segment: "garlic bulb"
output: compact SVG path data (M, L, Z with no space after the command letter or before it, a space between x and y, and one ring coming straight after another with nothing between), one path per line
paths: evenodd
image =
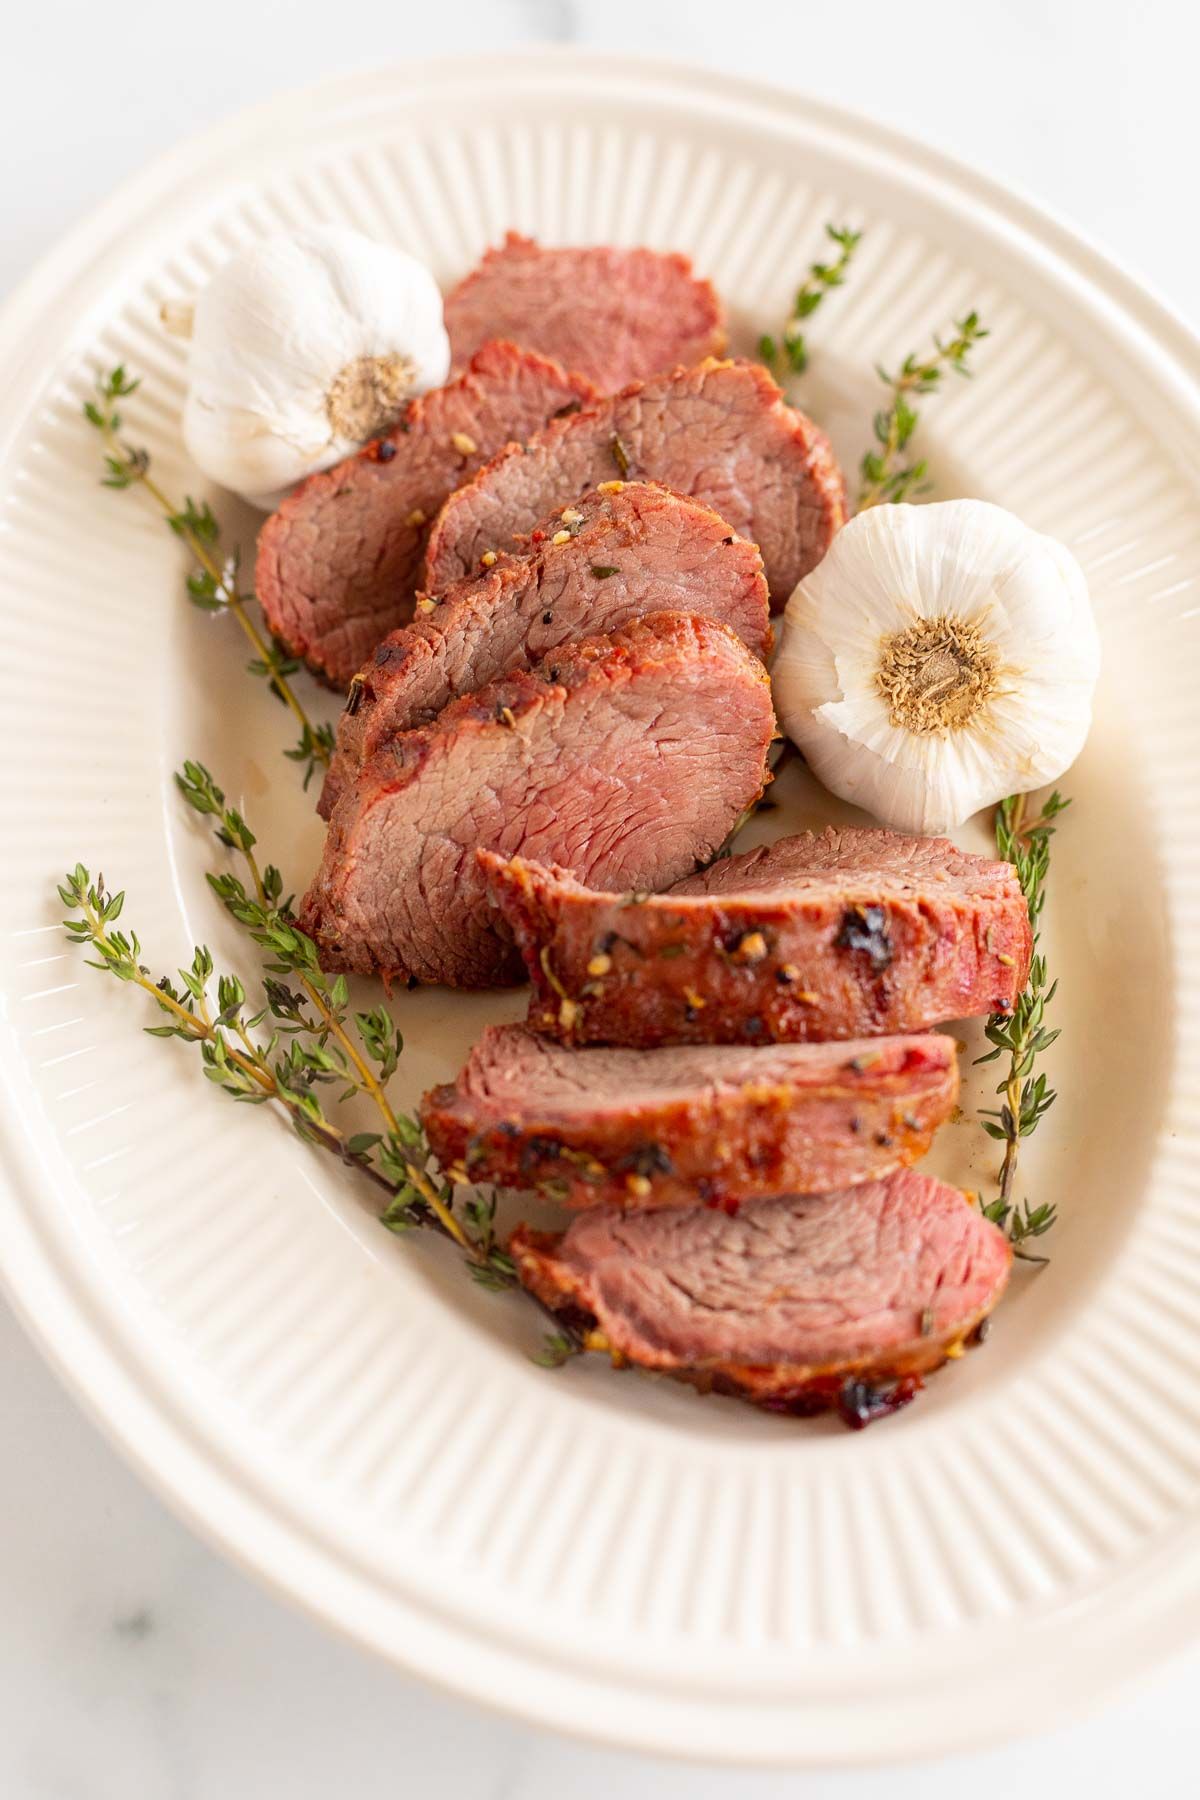
M880 505L859 515L841 530L821 564L799 583L789 602L772 684L780 721L826 787L894 828L921 834L947 831L1009 793L1029 791L1059 777L1079 754L1088 733L1100 648L1083 573L1070 551L993 504L967 499L927 505Z
M261 508L270 508L302 477L332 464L393 424L407 399L445 382L451 362L440 293L428 268L407 253L340 227L319 226L290 235L269 237L226 262L196 299L191 317L190 384L182 423L188 451L205 473Z

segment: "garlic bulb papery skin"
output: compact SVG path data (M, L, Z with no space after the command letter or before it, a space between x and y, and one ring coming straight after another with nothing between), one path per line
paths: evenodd
M332 465L393 424L409 398L445 382L451 363L440 292L429 269L408 253L340 227L317 226L293 234L268 237L228 261L196 298L191 324L189 386L182 428L189 453L205 473L261 508L271 508L303 477Z
M1101 653L1083 570L1068 550L992 503L966 499L919 505L879 505L858 515L841 530L821 564L798 584L786 608L784 632L772 679L779 721L826 788L894 828L917 834L944 833L1010 793L1030 791L1060 777L1080 753L1089 729Z

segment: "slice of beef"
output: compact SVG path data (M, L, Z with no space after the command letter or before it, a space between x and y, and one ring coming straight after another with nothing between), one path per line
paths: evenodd
M258 544L256 591L271 629L291 651L331 684L344 687L382 637L410 618L430 520L453 489L471 476L502 446L527 439L557 413L594 397L593 384L540 355L500 341L482 347L464 372L446 386L413 400L394 429L352 457L304 481L263 525Z
M722 619L761 657L771 643L766 584L758 551L708 508L655 485L628 482L615 491L596 490L544 520L518 552L451 586L433 607L385 639L356 678L338 730L337 750L318 808L327 818L345 781L393 732L427 724L454 698L514 669L528 668L564 642L616 629L635 617L670 609Z
M788 1193L820 1193L876 1179L920 1158L955 1105L959 1084L954 1042L943 1035L895 1037L828 1045L692 1046L654 1050L565 1047L510 1024L487 1029L455 1082L425 1095L420 1114L434 1152L446 1168L462 1166L470 1180L536 1189L570 1207L618 1204L633 1208L708 1204L735 1210L742 1201Z
M1027 979L1032 947L1028 909L1011 865L962 852L945 839L917 839L881 829L801 834L719 862L658 895L596 893L560 870L484 857L490 892L522 949L534 988L529 1017L532 1027L572 1042L633 1045L826 1040L921 1030L950 1019L1011 1010ZM598 954L608 958L603 975L588 972Z
M560 1237L519 1227L510 1244L523 1283L546 1303L596 1332L588 1347L608 1349L617 1359L734 1392L779 1409L809 1411L832 1404L856 1424L910 1396L922 1377L960 1347L998 1300L1008 1276L1012 1253L1007 1239L957 1189L906 1169L881 1180L820 1197L791 1196L747 1204L734 1216L712 1208L667 1209L637 1213L607 1207L580 1214Z
M323 966L476 988L518 978L521 964L502 921L488 904L476 847L555 858L590 878L642 887L666 885L711 856L742 810L762 789L774 723L767 673L730 629L711 620L668 612L632 622L617 633L564 646L535 672L517 672L451 704L429 728L397 735L366 764L334 808L320 870L302 906L301 923L319 945Z
M485 339L501 336L537 350L586 375L606 394L666 369L722 352L726 342L723 308L710 282L697 278L687 257L639 248L582 247L544 248L530 239L510 231L501 247L489 250L481 262L446 298L445 314L455 365L465 363Z
M611 477L652 479L705 502L761 549L774 606L781 608L802 576L818 563L846 516L844 483L825 436L786 401L763 367L744 361L709 361L647 380L547 426L523 450L502 451L447 502L431 530L427 553L426 586L435 592L477 568L483 553L510 549L514 535L528 531L550 511Z

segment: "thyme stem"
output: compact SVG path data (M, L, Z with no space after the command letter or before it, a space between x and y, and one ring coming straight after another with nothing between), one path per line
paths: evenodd
M860 467L861 483L856 510L860 512L882 502L896 503L921 490L929 467L925 459L897 467L897 461L912 437L920 418L909 397L933 393L947 371L969 378L968 356L975 343L990 334L980 325L978 313L973 311L955 323L955 337L945 342L934 336L934 351L921 361L911 352L895 376L880 368L876 371L890 393L890 404L874 416L873 427L877 448L864 454Z
M214 965L207 950L197 947L190 970L181 970L182 992L166 976L156 982L142 962L138 937L109 929L123 909L124 894L108 895L101 876L93 885L86 869L79 864L59 888L60 897L80 915L64 922L71 939L98 952L91 965L145 992L170 1022L150 1029L151 1035L178 1037L201 1048L206 1074L235 1098L278 1106L302 1138L332 1153L386 1191L390 1203L383 1220L394 1229L422 1223L455 1242L465 1254L474 1273L492 1287L510 1286L513 1278L510 1260L495 1248L487 1207L481 1207L485 1228L474 1240L468 1236L423 1167L401 1149L405 1127L384 1099L384 1111L391 1123L386 1154L377 1162L371 1155L378 1138L348 1137L321 1108L312 1091L312 1082L331 1079L338 1072L319 1042L328 1027L340 1042L346 1037L334 1009L317 993L322 1026L310 1027L319 1041L310 1050L294 1047L290 1056L272 1066L270 1060L280 1039L277 1031L264 1050L250 1034L270 1010L283 1019L294 1020L287 996L267 987L269 1006L249 1021L244 1019L245 989L236 977L221 976L218 983L220 1011L214 1018L207 996ZM266 908L271 907L272 871L261 879ZM366 1091L380 1088L374 1073L364 1067ZM415 1217L407 1194L418 1197L427 1210ZM355 1047L346 1040L355 1062L362 1064Z
M308 761L308 780L315 765L328 767L332 756L332 735L330 727L314 725L287 678L295 663L286 666L280 648L261 632L247 609L248 596L237 592L235 558L222 565L211 549L219 530L208 506L198 509L190 499L179 509L151 474L149 454L120 440L121 417L115 402L135 392L140 383L119 366L96 381L98 400L85 403L84 414L99 433L105 449L105 485L118 489L140 486L156 505L165 522L187 547L203 574L189 581L189 590L195 602L231 611L258 657L251 670L266 676L275 692L291 711L302 731L297 750L288 753L293 760Z
M382 1086L327 1001L323 986L302 973L302 984L323 1019L326 1028L337 1040L353 1066L362 1086L377 1105L390 1131L397 1131L397 1119ZM271 900L251 844L240 836L233 846L245 858L260 904L270 909Z
M271 664L275 654L248 614L243 596L227 583L220 565L191 529L186 527L178 533L193 556L217 586L250 643L264 663ZM142 486L157 504L164 517L169 520L183 516L147 471L133 475L133 481ZM314 729L305 710L285 676L277 673L273 678L278 691L302 728ZM101 431L105 443L114 454L120 454L120 446L112 430L107 426ZM322 744L316 750L317 759L326 767L331 757Z
M395 1137L399 1135L399 1123L382 1086L329 1006L320 988L305 977L303 981L328 1030L338 1042L354 1068L364 1089L377 1106L390 1133ZM408 1179L437 1217L443 1228L467 1254L472 1254L472 1247L459 1222L444 1202L424 1170L406 1156L403 1160Z
M1028 1054L1029 1034L1026 1025L1020 1032L1016 1044L1010 1054L1009 1069L1004 1091L1011 1127L1006 1138L999 1178L1000 1199L1007 1205L1011 1203L1011 1192L1018 1165L1021 1136L1021 1069ZM1018 842L1023 839L1026 796L1018 794L1014 799L1009 828Z
M214 1042L216 1034L207 1006L201 1003L199 1012L189 1009L159 984L154 983L142 967L138 966L125 978L148 994L162 1010L169 1013L178 1021L180 1029L197 1042ZM120 954L119 947L106 931L103 910L85 894L78 903L90 927L90 936L95 947L110 961ZM271 1098L279 1098L277 1083L264 1068L252 1044L244 1038L250 1052L246 1057L231 1049L229 1058Z
M190 1010L136 964L124 978L140 988L177 1021L180 1031L194 1042L216 1044L219 1037L206 1001L197 1001L198 1011ZM294 1123L302 1117L300 1109L284 1094L239 1018L234 1028L247 1053L243 1054L226 1047L227 1058L261 1089L265 1098L278 1104ZM325 1117L318 1121L304 1117L304 1131L394 1196L394 1185L363 1153L352 1150L344 1133ZM90 941L105 956L108 967L121 957L121 948L105 928L103 886L99 888L100 904L94 903L87 888L82 891L77 903L88 924ZM470 1254L472 1248L457 1222L444 1208L424 1173L409 1165L414 1184L430 1204L442 1231ZM396 1120L389 1107L385 1108L395 1129Z
M769 784L761 794L744 809L732 826L726 838L710 859L708 866L733 855L737 838L749 822L761 811L772 810L777 802L768 797L770 790ZM773 782L798 754L792 740L784 738L770 770L770 777Z
M1030 1137L1057 1097L1042 1073L1034 1074L1037 1057L1057 1039L1060 1031L1045 1026L1045 1010L1055 996L1057 982L1048 982L1046 959L1039 949L1040 927L1055 819L1070 804L1055 790L1030 820L1028 796L1016 795L1002 802L996 812L995 833L999 854L1013 864L1028 907L1033 934L1033 951L1028 982L1011 1014L994 1014L988 1021L985 1035L994 1048L978 1060L983 1063L1007 1056L1006 1074L996 1089L1003 1105L981 1113L984 1129L1005 1147L998 1175L999 1197L983 1209L985 1215L1007 1230L1017 1255L1029 1261L1045 1261L1022 1248L1028 1238L1042 1235L1055 1221L1057 1210L1053 1203L1019 1209L1014 1196L1022 1143Z
M826 223L825 234L839 249L839 255L832 263L812 262L805 280L795 295L792 312L785 324L779 342L769 334L764 334L759 341L759 357L776 373L781 360L785 358L792 374L802 374L808 365L808 351L800 324L817 310L829 292L843 283L863 233Z

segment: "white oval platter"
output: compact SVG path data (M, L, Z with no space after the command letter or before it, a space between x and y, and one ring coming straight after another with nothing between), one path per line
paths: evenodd
M849 1763L950 1750L1051 1724L1186 1638L1200 1617L1200 964L1196 888L1200 847L1200 353L1179 322L1063 228L982 179L871 123L767 88L636 60L539 51L400 67L276 100L173 153L113 198L38 269L0 318L0 586L4 599L0 1023L4 1070L0 1264L11 1298L57 1368L141 1470L200 1530L288 1596L406 1669L525 1718L614 1743L734 1763ZM519 1299L476 1292L441 1244L392 1239L372 1220L369 1198L261 1113L235 1108L203 1083L184 1046L147 1039L139 996L93 974L62 939L54 880L79 858L128 891L127 913L157 970L187 959L194 939L245 967L245 950L205 893L215 847L176 801L170 773L185 754L208 761L297 889L313 869L320 833L293 771L284 714L246 675L234 624L187 607L178 547L136 495L103 491L80 405L96 369L123 359L146 379L127 416L172 490L200 492L177 439L183 356L157 322L161 301L189 294L231 250L264 230L320 218L340 219L417 251L449 281L510 226L552 241L642 242L688 251L728 298L742 346L779 320L829 218L866 228L853 279L812 322L813 371L799 392L853 467L867 439L878 362L891 363L973 305L991 326L976 376L929 403L925 436L939 490L991 497L1073 545L1091 579L1107 657L1094 738L1068 784L1075 803L1056 841L1046 945L1062 980L1053 1068L1062 1096L1024 1160L1029 1194L1060 1203L1049 1268L1017 1277L986 1349L947 1369L913 1408L864 1434L774 1418L599 1365L535 1368L538 1323ZM471 998L430 991L397 999L408 1046L396 1087L403 1105L453 1070L484 1020L518 1016L520 995ZM936 1165L979 1188L994 1180L994 1159L971 1114L947 1134ZM759 836L839 815L800 775L789 774ZM251 544L251 515L214 495L228 534Z

